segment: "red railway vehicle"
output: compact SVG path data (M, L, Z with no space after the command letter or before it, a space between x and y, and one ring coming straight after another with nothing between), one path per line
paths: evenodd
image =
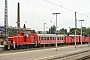
M84 42L84 43L88 43L90 39L90 37L86 36Z
M65 43L67 44L71 44L73 40L72 36L65 36Z
M10 36L9 35L8 40L10 43L9 42L10 48L23 48L34 47L41 46L45 44L45 45L49 45L56 44L56 34L44 34L46 35L42 34L29 34L26 32L20 32L18 36ZM65 35L57 35L57 44L60 44L65 42Z
M65 43L68 44L74 44L75 42L75 36L73 35L69 35L71 36L65 36L66 40L65 38ZM78 35L76 35L76 43L79 43L80 41L80 36Z
M80 41L80 35L76 35L76 43L79 43ZM72 43L75 43L75 36L72 36Z
M42 34L38 34L34 35L36 34L32 34L29 36L34 36L35 40L36 40L38 45L45 45L43 44L48 45L56 44L56 34L44 34L46 35ZM58 44L66 42L65 41L65 35L57 35L57 42Z
M34 36L29 36L31 35L26 32L20 32L18 36L10 36L9 35L8 40L10 43L10 47L15 49L16 48L26 48L33 47L35 44Z
M87 36L82 36L82 44L83 43L88 43L88 41L89 37ZM81 37L79 38L81 39ZM80 40L80 41L81 41L81 40Z
M9 48L10 50L10 48L12 49L15 48L13 49L18 48L20 48L18 49L23 48L27 48L40 46L49 45L55 45L56 43L56 34L31 34L27 32L22 32L22 31L18 34L20 35L14 36L9 36L8 38L8 42L5 47ZM73 35L68 35L70 36L60 34L58 35L57 36L57 44L60 44L58 45L63 44L65 43L66 44L73 44L74 42L75 36ZM87 43L88 41L88 37L86 36L82 36L82 43ZM80 35L76 35L76 43L80 43Z

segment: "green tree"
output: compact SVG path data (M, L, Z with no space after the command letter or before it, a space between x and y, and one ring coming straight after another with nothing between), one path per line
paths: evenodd
M41 34L40 30L38 33L39 34Z
M49 31L46 31L46 34L49 34Z
M9 35L15 35L15 32L13 31L9 31Z
M60 34L67 34L67 29L62 28L61 30L60 28Z
M69 34L75 34L75 28L71 28L69 32ZM80 31L82 31L78 28L76 28L76 35L80 35L81 34Z
M90 34L90 28L88 27L89 28L85 28L84 32L83 30L84 34Z
M36 31L34 29L30 32L32 33L36 33Z
M54 24L53 27L52 25L50 29L49 27L49 32L47 33L51 34L55 34L55 33L56 28Z

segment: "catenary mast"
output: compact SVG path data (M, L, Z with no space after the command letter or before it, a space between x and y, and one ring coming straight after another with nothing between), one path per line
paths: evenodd
M75 49L76 47L76 33L77 29L76 31L77 27L77 23L76 12L75 13L75 40L74 38L75 44Z
M5 8L4 13L4 21L5 33L5 41L7 41L8 31L8 7L7 0L5 0L5 6L4 10Z

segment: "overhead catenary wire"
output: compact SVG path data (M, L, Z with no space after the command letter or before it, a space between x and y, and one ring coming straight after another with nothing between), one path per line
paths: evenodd
M43 0L45 1L55 5L65 9L70 11L75 12L75 11L67 8L63 6L61 6L52 2L51 2L47 0ZM52 9L51 9L44 7L40 5L31 3L31 4L44 8L50 10L54 10ZM77 13L84 16L88 17L90 16L87 16L76 11ZM82 3L77 2L80 4ZM74 0L74 1L78 2L75 0ZM27 1L26 3L28 3ZM35 15L35 14L34 13L34 15Z
M49 11L56 11L54 9L45 7L41 5L33 3L29 3L29 4L37 6L48 10ZM26 1L25 3L27 4L29 2ZM37 16L36 14L32 14L32 15ZM64 11L63 11L61 12L66 12ZM29 14L31 14L30 12ZM40 17L42 17L41 15Z
M52 10L54 9L51 9L44 7L40 5L31 3L33 5L44 8L45 9L47 9L51 11ZM26 1L26 3L27 3L27 2Z
M43 0L49 3L57 6L63 8L72 12L76 12L81 15L86 17L90 17L88 16L87 16L76 11L70 9L63 6L61 6L57 4L47 0Z
M45 7L39 6L41 5L30 3L36 6L41 7L45 9L47 9L51 11L53 9L50 9ZM29 13L30 15L35 16L37 16L35 17L42 19L40 18L44 16L41 16L34 14ZM14 10L10 10L10 12L12 11ZM10 19L8 20L12 20L14 19ZM20 12L23 13L25 12ZM27 2L26 1L26 3L27 3ZM2 9L2 8L1 7L1 9ZM27 14L27 13L26 12L26 14ZM44 17L44 19L45 19L45 18Z
M90 9L90 7L88 7L85 5L75 0L72 0L79 4L85 7L86 8Z
M28 14L35 16L35 17L39 18L38 21L40 19L44 20L41 17L43 17L43 16L40 16L36 14L31 14L31 13ZM54 9L51 9L46 7L47 8L43 7L43 5L40 5L40 4L34 4L32 3L34 5L38 6L38 7L41 7L50 10L50 11ZM74 12L76 11L66 8L67 7L61 6L61 8L67 9L64 9ZM85 15L78 12L77 13L84 16L89 17ZM60 6L60 5L56 4L56 6ZM47 18L44 18L44 19L47 19ZM49 18L48 20L50 20ZM28 21L29 22L30 20ZM22 21L25 22L25 21ZM53 2L52 2L53 3ZM23 12L22 13L23 13ZM45 17L46 17L46 16ZM24 20L24 19L23 19ZM28 20L28 19L27 19ZM32 19L33 20L33 19Z

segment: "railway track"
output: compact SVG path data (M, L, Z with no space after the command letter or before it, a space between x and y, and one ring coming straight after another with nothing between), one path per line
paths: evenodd
M86 56L75 60L90 60L90 55Z
M88 50L86 51L80 52L71 54L61 57L54 59L51 60L85 60L89 58L90 58L90 50Z

